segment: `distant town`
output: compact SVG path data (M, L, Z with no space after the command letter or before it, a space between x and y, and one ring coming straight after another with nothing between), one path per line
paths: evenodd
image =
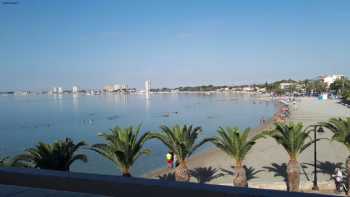
M73 94L96 95L107 94L128 94L133 93L137 94L152 93L168 93L191 92L234 92L255 93L264 94L269 93L277 95L319 95L326 92L329 93L334 93L334 95L338 95L344 93L348 90L347 86L350 86L349 80L343 75L325 75L323 76L315 77L314 79L296 80L292 80L292 79L276 81L271 83L240 85L228 85L216 86L212 85L188 86L173 88L160 88L152 89L150 80L145 81L144 89L138 90L135 88L129 88L127 84L113 84L104 86L102 89L82 89L77 85L72 86L70 89L64 89L59 86L46 91L39 92L29 91L12 91L0 92L0 95L31 95L46 94L50 95Z

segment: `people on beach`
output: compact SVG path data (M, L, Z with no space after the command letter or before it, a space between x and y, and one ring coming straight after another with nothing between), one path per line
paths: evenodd
M286 121L289 116L289 107L287 106L285 106L280 109L279 110L274 116L273 119L274 122L278 123L282 123L286 122Z

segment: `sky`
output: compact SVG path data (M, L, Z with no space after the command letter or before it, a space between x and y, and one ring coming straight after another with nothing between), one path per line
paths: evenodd
M131 87L143 89L145 80L152 80L152 88L171 87L206 84L227 85L270 82L275 80L292 78L297 79L313 78L319 75L336 73L350 75L350 1L346 0L263 0L247 0L243 1L229 0L179 0L175 1L165 0L66 0L54 1L32 0L0 0L0 91L9 90L44 90L58 85L68 89L77 84L82 88L101 88L107 84L127 84ZM11 5L5 2L18 2Z

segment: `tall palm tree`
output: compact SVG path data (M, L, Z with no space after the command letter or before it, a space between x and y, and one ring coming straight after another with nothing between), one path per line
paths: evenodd
M112 161L120 170L123 176L127 177L131 177L130 171L132 166L138 158L142 155L149 154L151 150L143 148L144 144L149 138L150 132L146 132L140 136L141 125L134 129L131 125L130 127L126 128L114 127L116 128L111 129L111 133L106 133L100 134L106 142L106 144L96 144L91 147L92 150L98 153L108 159Z
M226 129L220 127L217 132L218 134L212 142L215 146L223 151L235 160L234 167L234 172L235 170L233 181L233 185L241 187L247 187L247 182L246 171L243 165L243 162L246 156L258 139L264 136L264 134L259 134L249 138L250 129L248 128L241 132L239 128L236 127L234 128L227 127Z
M197 144L195 144L196 140L197 140L199 135L202 131L202 127L197 127L193 128L192 125L185 125L181 126L177 125L171 128L161 125L161 133L152 133L151 137L159 140L171 151L175 154L177 159L179 163L175 170L175 177L176 181L190 181L190 172L187 165L187 160L194 152L196 150L202 145L207 142L212 140L212 138L206 138L201 141Z
M299 191L300 177L300 168L298 160L299 155L314 142L309 135L312 130L303 130L303 124L301 123L294 124L293 122L288 124L276 124L274 129L267 133L279 144L285 149L289 156L289 160L287 168L288 182L287 186L289 191Z
M344 145L347 149L350 154L350 117L348 117L343 119L341 118L332 118L327 122L321 122L320 125L328 129L332 132L333 132L332 140L336 141ZM349 155L346 161L347 178L348 187L349 189L350 183L350 155Z
M87 156L83 154L76 154L82 147L86 145L86 143L82 141L76 144L69 138L64 139L66 140L61 140L57 141L52 144L47 144L40 142L35 147L27 149L24 154L18 155L15 159L16 162L23 162L35 168L55 170L64 171L69 171L71 166L75 161L79 160L87 163Z

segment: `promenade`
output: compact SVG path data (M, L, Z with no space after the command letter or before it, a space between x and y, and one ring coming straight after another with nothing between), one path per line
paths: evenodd
M248 169L248 182L250 187L286 190L286 172L288 156L284 149L271 138L266 138L258 141L246 158L244 162ZM214 148L207 152L196 155L189 161L189 167L193 170L191 182L203 182L211 184L232 185L232 168L233 160L221 151ZM350 109L338 103L334 100L329 100L323 101L316 98L298 98L296 105L290 105L291 114L289 120L295 122L301 122L306 126L322 121L326 121L332 117L350 117ZM318 141L318 148L317 152L318 160L318 176L321 188L328 189L333 188L333 183L330 177L336 166L344 167L345 160L349 154L343 145L336 142L331 142L327 140ZM300 156L301 172L301 189L305 191L311 189L313 177L313 145ZM148 174L147 177L168 179L172 179L172 173L164 169ZM317 136L323 138L330 138L332 134L328 131Z

